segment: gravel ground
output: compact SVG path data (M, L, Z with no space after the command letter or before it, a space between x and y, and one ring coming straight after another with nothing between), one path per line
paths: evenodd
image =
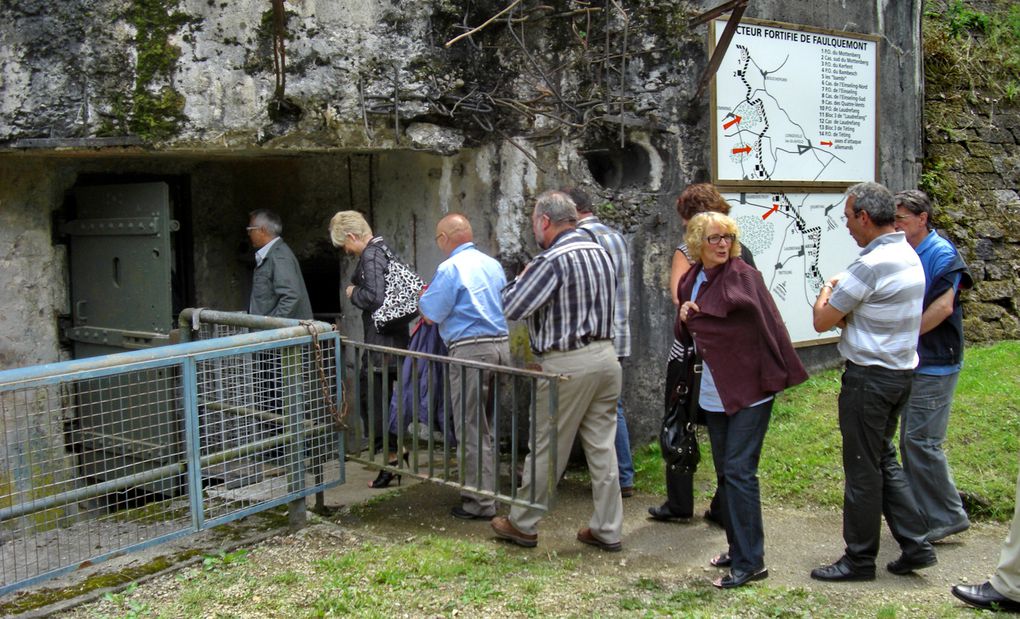
M886 528L883 533L877 580L865 583L827 584L809 579L811 568L833 561L842 554L841 514L833 510L770 508L765 513L767 562L771 573L767 585L800 588L852 606L860 600L887 600L903 608L930 603L953 603L948 588L959 582L982 582L994 569L1007 526L999 523L977 523L968 531L937 545L939 564L915 575L895 576L880 568L897 555L897 546ZM555 507L540 525L539 548L529 550L502 545L511 552L542 556L577 557L582 568L543 592L542 606L554 614L582 610L576 605L578 588L630 582L642 574L676 583L707 582L721 572L708 566L708 560L725 547L724 532L698 517L689 523L659 523L646 518L646 508L661 501L660 497L638 495L625 501L624 551L612 554L598 552L575 541L576 530L586 525L591 509L590 492L581 482L568 480L561 484ZM250 577L270 579L274 574L307 572L310 562L373 541L398 543L427 534L497 544L486 521L459 521L448 514L457 499L456 490L431 484L405 483L404 488L352 510L345 506L329 518L312 517L310 527L257 541L257 529L230 541L205 537L205 549L214 544L248 549L246 564ZM179 595L185 583L202 569L194 563L144 581L132 594L131 599L157 609ZM124 616L98 593L93 595L94 602L71 608L52 607L32 614L74 617ZM256 607L260 593L240 584L226 593L238 603L228 608L207 608L204 616L262 617L258 610L246 615L245 605ZM380 493L358 490L362 481L351 466L347 485L327 496L327 505L354 504ZM116 569L113 561L89 569ZM131 561L145 561L140 554ZM419 616L412 608L406 615ZM41 586L55 586L53 580Z

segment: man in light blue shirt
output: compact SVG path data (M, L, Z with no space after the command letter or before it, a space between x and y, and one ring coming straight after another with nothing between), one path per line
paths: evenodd
M440 219L436 229L436 243L447 259L439 265L435 275L419 301L419 310L426 320L436 324L452 358L501 365L510 365L508 330L500 294L507 281L501 264L475 247L470 222L462 214L450 214ZM495 473L492 456L491 404L489 398L491 373L452 362L450 366L450 388L454 426L461 446L460 461L465 487L491 492L495 491ZM467 491L461 494L462 504L452 508L451 515L463 519L489 519L497 513L494 498ZM479 451L482 467L478 467Z

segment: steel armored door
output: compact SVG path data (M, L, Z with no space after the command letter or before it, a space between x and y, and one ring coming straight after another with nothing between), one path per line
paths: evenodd
M177 226L170 219L169 187L162 182L81 187L76 190L77 216L65 229L71 238L70 252L72 327L67 334L74 344L74 357L79 358L151 347L167 342L172 324L171 271L172 258L170 232Z
M172 320L171 268L172 262L170 232L178 227L170 219L169 186L164 182L79 187L75 192L77 217L64 228L71 240L69 253L73 323L67 334L72 341L75 359L135 350L168 343ZM178 404L177 373L167 367L106 378L87 379L75 385L76 414L66 436L79 459L80 474L88 480L102 481L138 474L183 460L183 427ZM156 479L108 496L109 507L115 509L125 496L143 494L175 495L181 488L181 476Z

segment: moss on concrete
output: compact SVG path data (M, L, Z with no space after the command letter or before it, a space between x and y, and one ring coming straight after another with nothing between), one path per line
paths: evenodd
M172 78L181 54L181 50L170 42L170 37L191 20L189 16L177 10L180 0L133 0L130 19L136 30L135 42L136 54L135 83L131 98L130 110L123 110L127 115L127 126L132 132L149 141L166 139L176 134L185 120L184 110L185 98L172 87Z
M202 554L201 550L191 549L169 557L163 556L157 557L142 565L123 569L113 573L98 573L74 586L65 588L47 588L31 593L16 596L11 602L0 605L0 613L4 616L15 615L78 597L97 590L124 585L143 577L163 571L176 564Z

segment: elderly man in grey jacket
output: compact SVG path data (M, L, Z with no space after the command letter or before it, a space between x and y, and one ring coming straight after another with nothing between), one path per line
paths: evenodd
M282 221L276 213L267 209L258 209L250 213L247 231L255 252L256 266L254 272L249 308L251 314L294 319L313 319L312 310L299 264L293 252L280 236L282 232Z

